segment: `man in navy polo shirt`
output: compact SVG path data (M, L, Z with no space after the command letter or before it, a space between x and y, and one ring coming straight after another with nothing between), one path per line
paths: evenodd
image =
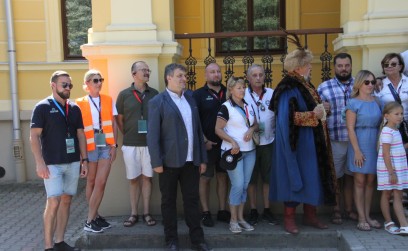
M74 103L68 100L70 96L70 92L73 87L69 73L62 71L55 71L51 77L50 84L52 91L52 96L46 98L36 104L32 114L30 135L31 149L35 158L37 175L43 179L47 195L47 201L43 217L44 223L44 232L45 250L61 250L65 251L76 250L80 250L70 246L64 242L64 236L69 216L70 207L72 196L77 193L78 178L86 177L87 173L87 165L88 161L86 149L86 141L82 119L81 112L78 106ZM82 159L82 167L79 160ZM55 244L52 243L55 236Z
M200 199L202 207L202 222L204 226L211 227L214 225L209 208L210 186L211 179L216 171L217 183L217 192L219 204L219 210L217 216L217 220L229 223L230 219L230 214L226 209L227 188L228 177L226 172L220 168L219 163L221 156L221 148L220 148L222 140L215 134L215 127L218 111L220 107L226 100L226 90L225 86L221 84L222 80L221 70L218 64L214 63L211 63L206 66L205 70L206 84L202 87L193 92L193 97L196 101L199 112L207 152L208 160L207 168L206 172L201 175L199 188L200 192Z

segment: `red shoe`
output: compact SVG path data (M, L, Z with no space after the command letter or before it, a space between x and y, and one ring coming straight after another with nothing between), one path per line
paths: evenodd
M284 227L287 232L293 234L298 234L299 232L297 225L296 227L295 219L296 207L286 207L285 205L284 212Z
M310 226L320 229L327 229L328 227L327 225L319 221L316 215L316 207L311 205L305 204L304 203L304 208L303 225Z

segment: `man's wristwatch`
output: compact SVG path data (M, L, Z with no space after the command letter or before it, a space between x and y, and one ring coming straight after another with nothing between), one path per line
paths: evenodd
M85 162L89 163L89 159L87 158L83 158L81 162L84 163Z

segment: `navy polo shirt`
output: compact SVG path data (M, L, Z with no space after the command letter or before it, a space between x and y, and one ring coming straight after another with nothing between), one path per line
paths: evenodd
M214 142L221 143L222 141L215 133L215 126L217 118L217 113L221 106L226 100L226 90L225 86L221 84L221 88L218 93L208 87L207 83L206 85L194 91L192 96L195 100L197 104L203 132L206 138Z
M33 111L31 121L31 128L42 128L42 132L40 138L43 158L46 164L47 165L72 163L80 160L80 152L77 134L77 129L84 129L80 108L73 102L68 101L68 120L66 123L66 117L61 112L53 101L51 96L47 98L37 103ZM67 131L74 140L75 146L75 153L67 153L66 143L67 133ZM64 104L60 104L58 103L61 109L66 113L66 108Z

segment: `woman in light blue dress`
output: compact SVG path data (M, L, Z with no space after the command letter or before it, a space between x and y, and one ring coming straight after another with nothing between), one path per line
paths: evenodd
M370 218L370 212L372 197L376 175L377 149L378 132L382 117L379 101L372 95L376 81L374 75L370 71L362 70L356 74L352 93L346 109L346 123L349 136L348 157L348 167L354 174L354 198L359 218L357 228L362 231L368 231L372 228L380 228L381 226L378 221Z

